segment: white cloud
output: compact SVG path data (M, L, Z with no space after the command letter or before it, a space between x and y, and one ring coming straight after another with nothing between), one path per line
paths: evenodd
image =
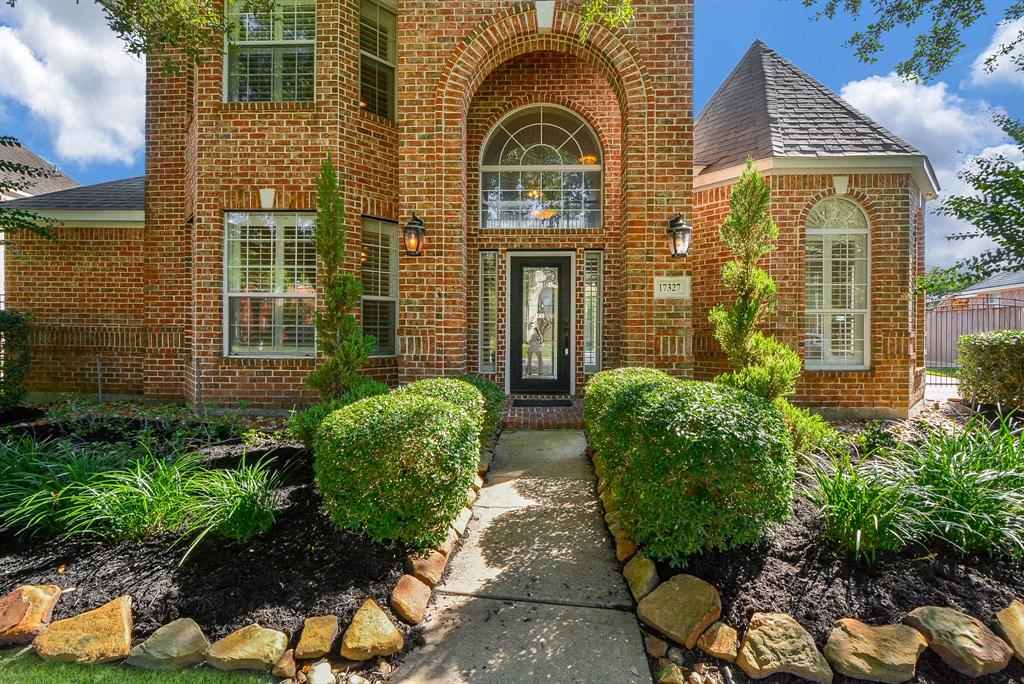
M47 129L59 159L83 164L91 162L120 162L131 165L144 146L144 105L145 71L143 62L125 54L118 39L110 30L98 5L92 2L38 2L33 0L19 2L12 8L0 8L0 98L19 103L36 119L32 126Z
M989 45L981 51L973 63L971 74L967 81L968 86L982 87L1005 84L1013 86L1024 87L1024 73L1012 60L1015 55L1019 55L1024 49L1024 45L1017 45L1013 53L1001 56L996 62L995 67L992 71L986 70L986 60L999 51L1001 46L1008 45L1019 38L1024 29L1024 18L1011 22L1001 23L997 28Z
M969 100L949 92L949 85L941 81L930 85L906 81L894 73L886 76L875 76L846 84L840 93L848 102L926 154L932 163L942 189L940 200L948 196L966 194L969 188L956 176L960 169L978 155L991 155L1005 150L1016 151L1011 145L1004 145L1007 137L993 121L993 114L998 111L982 100ZM946 239L949 234L962 232L969 227L962 222L932 213L926 219L926 261L929 267L948 265L960 258L977 253L988 245L980 241L952 242ZM931 207L936 208L940 202L932 202Z

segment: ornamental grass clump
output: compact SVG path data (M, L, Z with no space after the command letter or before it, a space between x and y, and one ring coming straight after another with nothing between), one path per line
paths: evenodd
M394 541L421 549L444 542L448 528L465 504L466 494L474 479L479 457L480 422L466 410L450 402L410 391L403 391L364 399L330 415L324 420L318 435L314 463L316 482L326 510L335 524L341 529L362 531L376 542Z
M992 426L977 417L965 426L952 429L925 427L913 442L895 442L870 450L861 462L852 462L848 456L829 467L811 467L809 495L821 511L827 536L840 547L872 563L878 551L894 551L915 544L927 552L951 552L963 555L981 554L1019 559L1024 557L1024 442L1007 417Z

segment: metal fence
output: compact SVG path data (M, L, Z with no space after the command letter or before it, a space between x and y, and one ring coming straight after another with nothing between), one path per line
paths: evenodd
M925 312L927 383L933 385L958 385L959 362L957 344L962 335L1000 330L1024 328L1024 301L1014 300L1005 300L983 306L957 306L949 301L943 301Z

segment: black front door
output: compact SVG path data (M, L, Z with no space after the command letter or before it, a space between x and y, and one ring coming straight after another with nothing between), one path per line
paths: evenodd
M570 351L572 342L570 333L572 277L570 257L516 257L511 258L510 309L510 387L513 392L537 392L568 393L570 389Z

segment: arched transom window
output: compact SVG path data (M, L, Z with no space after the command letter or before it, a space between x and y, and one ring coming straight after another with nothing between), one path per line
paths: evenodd
M869 225L865 215L858 205L844 199L833 197L822 200L808 214L806 238L806 315L805 364L808 369L859 369L868 367L869 313L870 291L869 274Z
M565 108L552 105L535 105L513 112L496 125L485 141L481 157L481 228L597 228L602 226L602 157L599 143L592 129L575 113Z

